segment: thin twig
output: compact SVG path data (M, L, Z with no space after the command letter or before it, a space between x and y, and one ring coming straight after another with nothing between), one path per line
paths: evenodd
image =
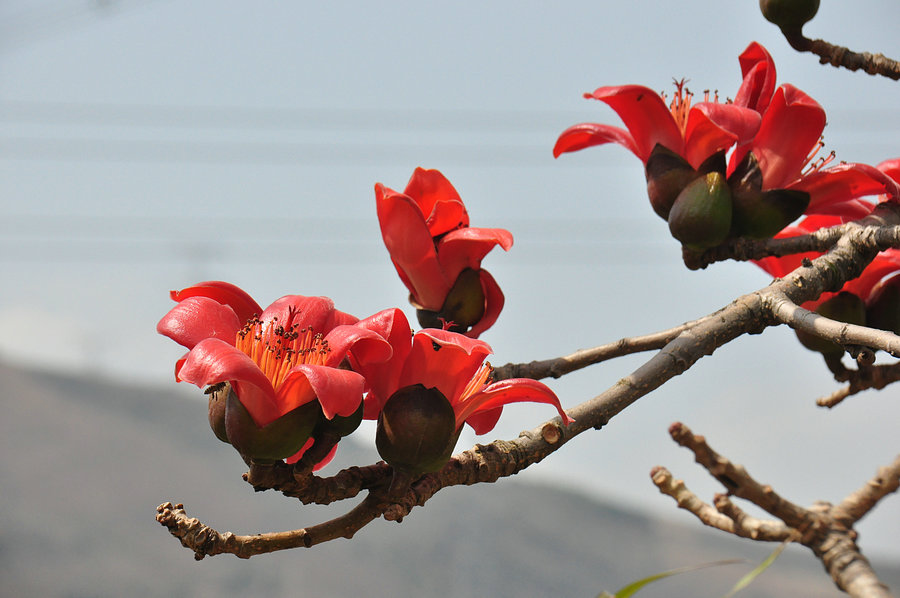
M818 56L821 64L830 64L836 67L842 67L852 71L861 70L871 75L880 75L895 80L900 80L900 63L881 54L873 54L868 52L856 53L845 47L837 46L820 39L812 40L803 36L801 32L790 32L782 31L786 39L793 48L802 52L810 52Z

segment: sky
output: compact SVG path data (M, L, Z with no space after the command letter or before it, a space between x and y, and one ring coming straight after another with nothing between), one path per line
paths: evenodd
M415 167L439 168L459 190L475 226L507 228L516 239L508 254L497 249L483 261L508 299L500 321L482 337L495 349L494 364L547 358L694 320L769 282L753 265L725 263L694 273L683 268L678 244L648 206L641 163L620 146L593 148L554 160L550 151L559 132L578 122L620 123L612 111L581 94L603 85L638 83L669 92L673 79L688 78L691 89L733 96L741 80L737 56L754 39L767 47L776 62L779 82L793 82L827 110L826 146L842 160L875 163L898 156L898 83L817 64L816 57L794 53L753 2L637 2L463 2L446 5L418 2L247 3L234 1L110 0L5 0L0 3L0 275L6 283L0 301L0 360L174 387L172 363L184 350L155 333L155 323L171 306L167 291L212 278L233 281L264 305L285 294L325 295L359 318L396 305L414 315L382 244L374 208L374 183L402 190ZM570 487L680 521L692 522L648 481L653 465L665 465L706 500L721 489L667 437L668 424L681 420L788 498L805 505L819 499L838 501L897 455L898 388L861 395L829 412L815 407L814 399L838 388L819 357L802 349L789 329L773 329L728 345L617 417L600 432L586 434L523 475ZM863 50L900 57L900 5L894 0L862 0L854 3L824 3L806 34ZM594 397L647 358L632 355L549 382L567 407ZM894 496L860 525L862 548L876 554L900 556L900 498ZM483 441L510 438L554 415L546 406L515 405ZM200 391L184 387L186 410ZM470 446L476 437L464 434L458 447Z

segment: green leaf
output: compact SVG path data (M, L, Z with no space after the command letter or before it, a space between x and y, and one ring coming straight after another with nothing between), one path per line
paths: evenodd
M616 591L613 595L606 592L601 593L597 598L629 598L635 594L646 585L664 578L696 570L710 567L727 565L746 562L744 559L731 559L683 567L652 575L643 579L631 583Z
M762 563L738 581L728 594L722 598L730 598L750 584L753 580L773 563L790 542L790 539L780 544Z

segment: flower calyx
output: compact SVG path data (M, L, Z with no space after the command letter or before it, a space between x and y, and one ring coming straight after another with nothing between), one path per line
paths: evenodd
M466 268L462 271L449 291L440 311L433 311L422 308L417 309L417 319L423 328L441 328L456 332L464 333L480 321L484 315L486 307L485 293L479 272L470 268Z

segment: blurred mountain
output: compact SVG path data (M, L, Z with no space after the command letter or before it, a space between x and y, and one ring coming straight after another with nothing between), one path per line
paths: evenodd
M152 597L309 596L492 596L593 596L666 569L728 558L747 558L749 563L696 571L651 585L640 596L719 597L775 548L733 538L701 527L660 521L571 492L512 479L489 485L446 489L399 524L376 521L351 540L242 560L224 554L198 562L154 520L156 505L167 500L184 503L189 514L220 530L244 534L300 528L332 517L350 506L304 506L273 492L255 493L240 477L245 467L235 452L210 434L200 393L184 387L154 388L0 365L0 436L2 495L0 510L0 596L80 598L132 596ZM803 596L840 596L818 562L804 548L792 547L740 596L744 597ZM338 466L375 462L375 453L347 440L340 449ZM900 588L900 565L875 565L885 582Z

